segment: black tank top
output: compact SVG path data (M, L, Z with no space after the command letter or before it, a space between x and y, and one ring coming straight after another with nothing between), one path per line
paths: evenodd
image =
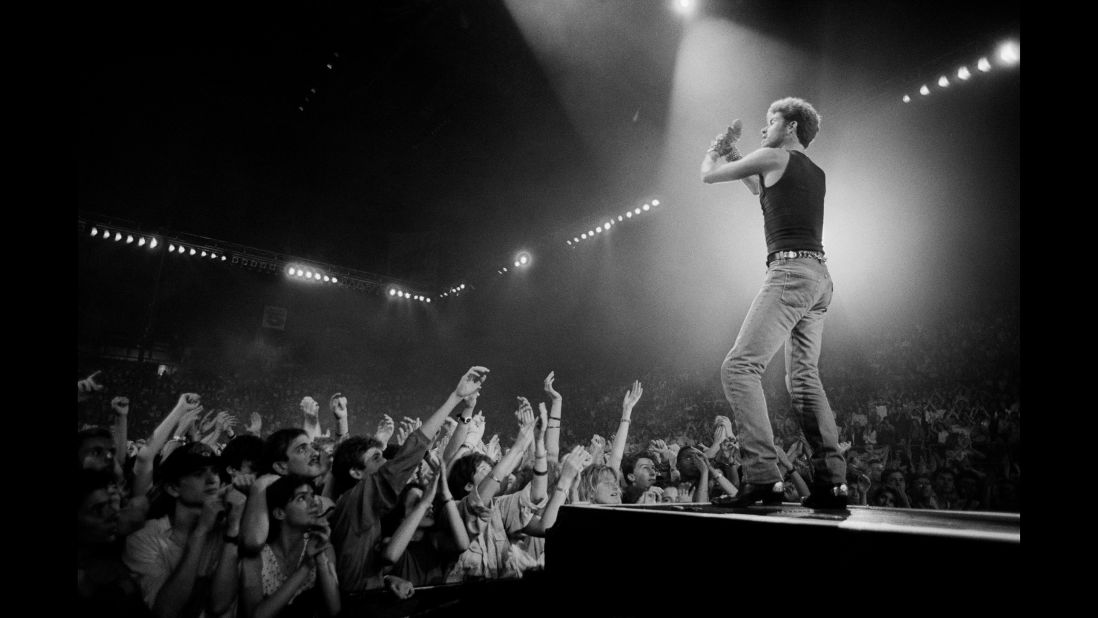
M823 251L822 238L825 186L825 173L800 151L790 151L790 158L786 169L779 181L771 187L761 189L760 200L764 216L764 230L768 253L785 250L798 250Z

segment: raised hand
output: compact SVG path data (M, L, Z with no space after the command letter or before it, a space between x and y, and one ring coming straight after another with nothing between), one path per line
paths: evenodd
M669 461L670 455L669 449L665 441L661 439L655 439L649 441L649 450L655 452L660 458L662 462Z
M491 457L493 462L498 462L502 457L502 451L500 445L498 434L494 434L486 446L486 454Z
M258 436L261 432L262 426L262 417L257 411L250 414L250 424L244 429L248 432Z
M626 391L623 401L623 410L631 410L639 400L643 393L643 387L639 381L634 381L632 388Z
M454 393L458 397L463 399L479 391L485 381L490 370L484 367L478 366L472 366L459 381Z
M565 456L561 463L561 469L560 478L566 479L570 482L575 480L579 475L592 461L592 455L582 446L575 446L572 451Z
M337 420L347 418L347 398L340 393L334 393L329 400L329 409Z
M843 454L851 448L852 444L850 441L845 441L838 444L840 454Z
M129 411L130 402L128 397L122 396L113 397L110 403L111 407L113 413L119 416L127 416Z
M605 438L595 433L590 440L590 451L593 452L597 449L600 450L604 450L607 443Z
M97 380L103 372L99 371L95 371L86 378L78 381L78 402L88 399L93 393L103 391L104 385Z
M381 420L378 424L375 433L375 437L384 444L387 444L389 440L392 436L395 430L395 425L393 420L389 415L384 414Z
M180 397L175 407L172 412L174 414L180 414L192 411L197 409L201 410L201 399L199 395L194 393L183 393Z
M655 503L662 503L663 489L654 485L648 488L640 497L637 502L638 504Z
M202 406L201 405L188 411L183 412L179 419L176 430L176 435L183 435L189 433L192 429L196 421L203 410Z
M471 449L475 449L480 442L484 433L486 421L482 412L477 412L472 418L468 425L464 444Z
M517 398L520 403L518 410L516 410L515 415L518 421L520 433L526 433L532 431L535 425L536 419L529 401L521 396Z
M551 371L544 380L543 385L544 391L554 400L561 400L562 396L554 389L555 371Z
M314 418L318 417L319 409L318 403L310 396L305 396L300 403L300 408L306 417Z
M418 418L414 419L407 417L403 417L398 428L397 427L395 435L396 443L399 445L403 444L406 439L422 424Z

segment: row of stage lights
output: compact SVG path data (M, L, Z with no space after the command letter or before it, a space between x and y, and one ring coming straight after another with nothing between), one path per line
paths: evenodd
M1013 66L1020 62L1020 49L1018 44L1011 40L1000 45L997 55L1000 65L1004 67ZM988 73L994 68L989 58L985 56L978 59L976 63L976 70L981 73ZM959 68L956 72L956 79L964 82L972 78L973 74L966 65ZM947 89L952 83L947 75L943 74L937 79L937 86L941 89ZM925 97L931 95L931 88L924 83L919 89L919 94ZM908 94L904 94L901 100L905 103L909 103L914 99Z
M567 245L573 247L586 240L593 239L596 235L608 232L613 225L615 225L615 221L612 216L603 224L574 237L570 240L565 241ZM618 224L648 211L654 207L658 207L661 202L657 199L653 199L650 203L646 203L641 206L631 210L627 211L622 215L618 215L616 219Z
M388 291L388 296L395 298L414 300L422 302L431 303L432 299L428 296L420 294L413 294L395 287L390 287Z
M91 237L122 242L124 238L126 244L135 244L139 247L146 247L151 250L155 250L160 244L158 239L151 236L135 235L131 233L116 230L112 233L110 229L92 226L89 233ZM202 248L188 247L181 244L169 243L168 251L172 253L187 254L217 260L225 261L227 257L212 250L208 251Z
M149 237L141 236L135 237L133 234L127 233L124 237L121 231L115 231L113 235L113 241L120 242L125 238L126 245L134 243L136 238L137 246L143 247L147 246L150 249L154 249L159 245L159 241L154 237ZM101 230L97 227L93 226L90 231L90 236L97 237L107 240L112 240L112 234L110 230L105 228Z
M318 282L322 281L328 283L336 284L340 282L337 277L328 275L318 271L300 268L296 266L289 266L286 271L290 276Z

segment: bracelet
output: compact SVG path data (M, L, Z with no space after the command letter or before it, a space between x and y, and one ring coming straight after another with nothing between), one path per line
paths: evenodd
M620 421L620 422L625 423L629 423L630 421L630 419L626 418L622 418Z
M548 419L551 421L552 420L561 420L561 417L559 416L555 416L549 415Z
M231 536L226 534L222 536L225 543L236 545L240 545L240 539L239 535Z
M548 469L541 471L534 469L533 473L534 473L535 476L546 476L548 473Z
M442 504L446 504L454 501L453 497L452 496L447 498L442 501Z
M502 484L502 483L501 479L498 478L493 475L491 475L490 478L496 482L498 484Z
M462 423L463 424L468 424L472 421L472 417L467 417L460 415L458 417L458 421Z

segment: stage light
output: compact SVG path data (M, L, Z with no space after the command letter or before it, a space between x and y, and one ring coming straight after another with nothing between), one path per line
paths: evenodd
M962 66L957 72L957 77L962 80L968 80L971 76L971 74L967 68L968 67Z
M175 246L174 244L170 244L169 247L169 252L174 252L175 250Z
M582 239L587 239L587 235L588 234L584 233L580 235Z
M133 242L134 238L131 233L131 235L127 235L126 243L129 244L130 244Z
M150 240L149 244L149 248L151 249L155 249L158 245L159 244L157 239L154 238Z
M570 246L571 244L572 246L572 241L570 240L566 240L566 244Z
M640 208L636 208L633 212L637 215L641 214L641 210Z
M333 276L331 279L331 282L334 283L338 283L338 279L337 278Z
M919 91L922 95L926 96L930 94L930 91L928 87L924 84L925 85L922 85Z
M528 257L524 255L524 256L521 257L519 261L523 264L524 264L528 263L529 259Z
M207 256L207 252L204 250L200 253L201 257L205 257Z
M658 206L660 205L660 201L657 199L653 199L651 203L653 207L654 206Z
M195 249L192 247L189 252L190 255L194 255L197 253Z
M122 239L122 235L120 232L116 232L114 239L116 242L121 240Z
M226 260L226 258L223 254L223 256L221 256L221 260L224 261Z
M601 226L597 226L595 231L597 232L595 233L600 233L604 230L603 229Z
M981 72L987 72L991 70L991 66L989 62L986 57L983 57L978 60L977 67Z
M461 284L459 287L459 289L465 289L466 285L465 284Z
M99 231L94 225L91 229L90 234L93 237L97 236L99 232Z
M396 292L396 290L392 288L391 287L388 291L388 294L391 296L395 296Z
M211 253L210 257L212 258L210 259L216 259L217 257L218 256L214 253Z
M632 211L628 211L625 215L626 218L630 218L633 216L633 212Z
M649 211L650 209L650 205L648 204L644 204L642 208L643 208L644 211Z
M146 239L145 237L141 237L138 242L138 246L144 246L146 243Z
M427 298L426 301L428 303L430 303L431 302L431 298Z
M909 103L911 100L910 96L906 94L905 94L902 99L904 103Z
M324 275L323 278L325 282L330 282L331 280L329 276L328 275Z
M949 81L945 75L939 77L938 84L939 86L944 88L949 86L950 85Z
M592 237L593 237L595 233L594 232L593 230L588 230L588 235Z
M604 224L604 227L607 229L613 225L613 221L609 221Z
M1011 65L1020 61L1020 51L1017 44L1011 41L1009 41L1002 44L999 49L999 57L1005 64Z
M619 215L618 217L618 221L620 222L623 221L623 216Z
M515 260L514 265L516 268L520 266L520 264L517 260L516 262Z
M506 267L504 267L503 270L503 272L508 272L508 268Z
M674 0L674 9L680 14L684 16L688 16L692 14L696 5L695 0Z

